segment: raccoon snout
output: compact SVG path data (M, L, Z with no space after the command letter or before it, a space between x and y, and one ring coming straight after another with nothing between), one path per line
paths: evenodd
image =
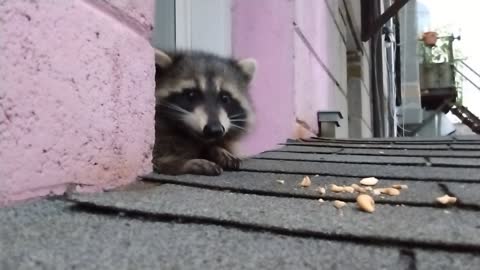
M219 123L209 123L204 127L203 132L204 136L208 138L218 138L223 136L225 131L225 128Z

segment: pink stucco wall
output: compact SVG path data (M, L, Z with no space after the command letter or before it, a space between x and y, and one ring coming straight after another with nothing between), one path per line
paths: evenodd
M335 104L335 99L332 91L335 87L334 82L330 79L325 71L325 67L333 67L338 60L335 56L335 51L339 49L335 47L331 39L332 36L327 25L333 23L326 5L326 1L304 0L297 0L295 3L295 31L294 40L295 62L295 105L297 118L303 120L311 127L314 132L318 132L317 116L316 112L320 110L334 109L330 106Z
M277 147L277 143L282 143L293 134L295 119L295 110L293 101L295 96L294 89L294 73L293 28L293 16L294 6L292 1L284 0L234 0L232 10L232 34L233 54L238 57L254 57L258 62L258 72L251 89L251 93L255 108L257 112L256 127L253 133L245 140L240 149L244 154L253 154Z
M335 85L333 81L327 74L325 68L335 69L337 59L336 54L339 50L331 39L333 21L326 5L326 1L308 0L235 0L233 8L233 51L236 56L253 56L259 61L259 70L252 91L253 100L258 114L257 128L253 134L244 141L243 150L249 154L277 147L277 143L282 143L289 138L306 137L314 135L318 130L316 111L335 109Z
M18 1L0 1L0 204L47 194L64 192L68 183L78 184L80 188L98 190L133 181L137 175L150 171L150 149L153 142L153 74L154 70L151 46L148 41L153 19L153 0L113 0L109 1L71 0Z
M152 29L154 0L55 0L35 1L19 0L15 1L0 1L0 143L0 205L14 201L53 193L60 194L71 184L84 191L107 189L133 181L137 175L150 171L150 154L153 141L154 68L151 47L148 40ZM277 147L287 139L310 135L317 128L316 111L329 108L335 103L332 82L317 58L330 66L335 65L328 29L324 25L329 23L325 1L304 0L232 0L232 36L233 52L236 57L255 57L260 64L251 91L257 115L256 130L242 142L240 149L243 155L249 155Z

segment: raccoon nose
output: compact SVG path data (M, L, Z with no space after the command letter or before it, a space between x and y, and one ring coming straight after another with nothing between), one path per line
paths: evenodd
M210 123L212 124L208 124L204 127L203 132L204 136L208 138L217 138L221 137L224 133L225 130L223 126L219 123Z

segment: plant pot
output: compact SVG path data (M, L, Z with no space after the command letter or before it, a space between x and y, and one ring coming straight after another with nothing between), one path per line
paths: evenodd
M427 32L423 33L423 41L425 45L431 47L435 46L436 43L438 39L438 34L435 32Z

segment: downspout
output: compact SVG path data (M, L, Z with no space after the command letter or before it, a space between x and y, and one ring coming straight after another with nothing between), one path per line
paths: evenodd
M383 118L382 100L383 94L383 78L381 44L381 33L375 32L370 40L370 53L372 60L371 84L372 88L371 95L371 100L373 109L372 111L372 115L373 137L384 137ZM380 0L378 0L373 3L372 7L372 11L376 18L381 14L380 9Z

